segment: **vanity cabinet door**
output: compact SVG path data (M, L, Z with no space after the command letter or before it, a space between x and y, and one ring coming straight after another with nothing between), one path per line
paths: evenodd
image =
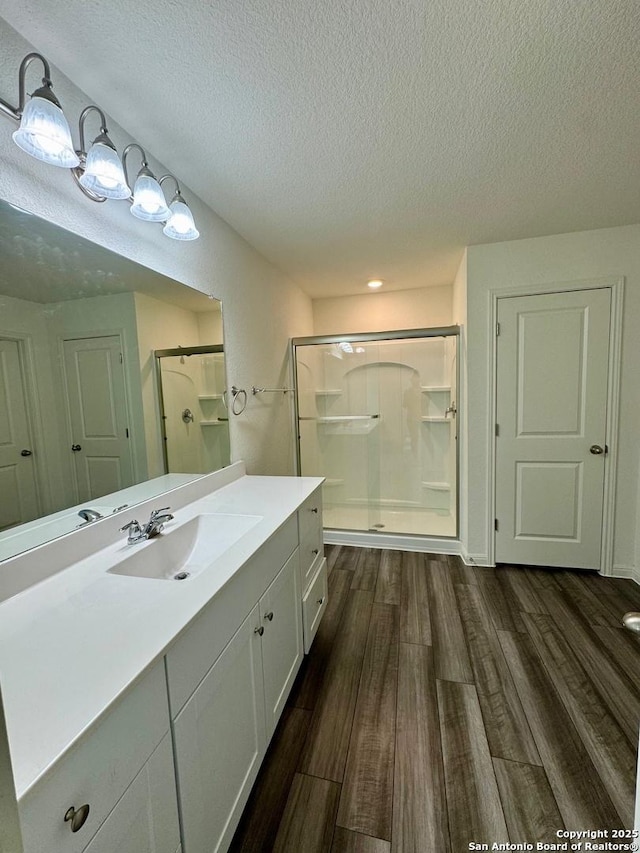
M162 742L136 777L83 853L170 853L174 853L179 847L179 830L175 778L170 734L168 732Z
M261 639L264 680L267 740L271 738L281 714L303 657L302 616L300 602L301 598L298 568L298 555L295 551L275 578L259 601L260 624L264 629Z
M176 718L173 724L177 776L182 819L184 853L212 853L226 850L230 841L256 776L266 748L263 682L259 610L256 605Z

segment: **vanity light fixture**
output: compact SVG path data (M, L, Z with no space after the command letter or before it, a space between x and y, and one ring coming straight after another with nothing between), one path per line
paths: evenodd
M130 211L137 218L147 221L165 222L169 217L170 212L160 185L149 168L145 151L136 143L130 143L123 151L123 163L125 176L127 176L127 158L131 150L136 149L140 152L142 159L142 165L135 182L133 192L133 201Z
M79 159L74 149L70 128L59 103L52 89L49 64L43 56L37 53L30 53L22 60L19 70L19 99L17 108L0 99L0 110L10 117L20 122L20 127L13 134L14 141L21 149L35 158L49 164L65 168L73 168L79 165ZM35 59L43 63L44 71L41 85L26 103L26 71Z
M107 199L127 199L131 197L131 191L126 179L123 167L115 147L108 135L105 115L99 107L90 104L81 112L79 123L80 151L77 152L81 163L72 172L82 190L94 201L103 201ZM94 140L88 152L85 151L85 132L84 127L87 116L93 111L97 112L101 119L100 133Z
M170 174L162 176L159 180L159 185L162 186L163 182L170 179L176 184L176 190L172 200L169 206L170 216L163 229L163 233L170 238L180 240L194 240L199 237L199 233L195 226L193 216L189 207L182 197L179 184L176 178Z
M191 211L181 194L180 186L173 175L164 175L159 182L150 170L144 149L136 143L127 144L121 159L108 134L104 112L95 105L88 106L82 111L79 121L79 150L75 150L68 122L52 89L49 63L41 54L33 52L24 57L19 67L19 90L17 107L0 98L0 112L21 125L13 134L13 139L20 148L37 159L49 164L70 169L76 183L88 198L98 203L111 199L131 200L131 214L142 220L165 223L163 233L170 238L185 241L196 240L199 236ZM41 87L36 90L27 103L26 82L26 71L35 59L42 63L44 70ZM87 152L85 148L85 123L89 113L96 111L101 120L100 131ZM132 190L127 171L127 156L135 148L141 155L142 163ZM160 184L169 177L175 182L176 189L169 206Z
M377 289L383 286L383 281L381 280L370 280L367 284L369 288L373 289Z

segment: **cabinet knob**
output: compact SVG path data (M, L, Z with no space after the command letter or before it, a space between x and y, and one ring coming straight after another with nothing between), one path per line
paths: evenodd
M267 613L266 613L264 618L269 621L272 621L274 617L274 613L272 611Z
M259 626L254 629L254 633L260 635L258 636L262 636L264 633L264 628L263 626Z
M71 822L71 831L75 833L79 831L84 825L88 817L90 810L89 804L85 804L76 810L73 806L68 809L64 817L64 822Z
M320 605L322 605L324 602L324 597L321 597L321 598L317 600L317 604Z
M311 509L309 510L313 513L317 514L318 512L318 507L309 508Z

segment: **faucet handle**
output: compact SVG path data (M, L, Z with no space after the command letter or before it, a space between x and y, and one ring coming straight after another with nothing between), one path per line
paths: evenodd
M166 507L152 510L150 516L150 520L153 521L159 516L169 511L170 507L168 506Z
M129 531L131 535L131 533L141 532L141 528L139 522L135 519L126 524L120 528L120 532L124 532Z

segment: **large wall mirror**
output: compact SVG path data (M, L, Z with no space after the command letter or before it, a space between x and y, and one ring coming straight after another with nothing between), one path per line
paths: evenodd
M104 516L230 463L228 423L224 409L225 371L221 302L127 259L10 204L0 200L0 561L77 528L97 515ZM174 352L173 358L157 359L157 352Z

